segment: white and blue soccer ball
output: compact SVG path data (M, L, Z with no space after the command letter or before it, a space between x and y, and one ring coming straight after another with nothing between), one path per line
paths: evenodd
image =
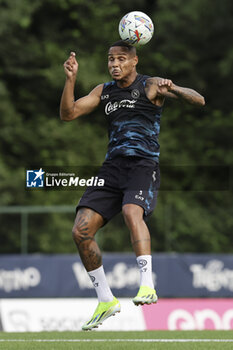
M134 11L125 15L121 20L119 24L119 33L122 40L132 45L144 45L150 41L153 35L154 31L154 26L152 21L149 16L142 12L138 11Z

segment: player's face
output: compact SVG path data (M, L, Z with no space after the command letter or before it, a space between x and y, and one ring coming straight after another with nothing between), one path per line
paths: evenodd
M108 68L111 75L114 80L121 80L126 78L134 72L135 72L135 68L138 60L137 61L137 56L130 53L122 47L114 46L116 47L111 47L108 54Z

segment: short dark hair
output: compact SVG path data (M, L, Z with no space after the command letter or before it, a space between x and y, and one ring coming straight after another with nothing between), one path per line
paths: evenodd
M126 48L128 52L136 55L136 48L130 44L125 41L121 40L120 40L118 41L117 41L110 46L110 48L113 47L118 46Z

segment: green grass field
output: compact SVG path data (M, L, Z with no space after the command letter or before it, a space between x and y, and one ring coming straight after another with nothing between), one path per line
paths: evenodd
M112 332L92 331L90 332L52 332L30 333L0 333L0 349L3 350L79 350L138 350L147 350L151 349L162 350L186 350L233 349L233 331L151 331L129 332Z

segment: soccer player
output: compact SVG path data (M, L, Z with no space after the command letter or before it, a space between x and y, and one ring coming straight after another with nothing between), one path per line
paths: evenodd
M83 325L82 330L88 330L95 328L110 316L120 311L119 301L114 297L107 282L102 263L102 256L95 238L96 232L114 216L122 210L123 216L130 233L132 245L140 272L140 287L137 295L133 300L135 305L156 303L157 297L153 282L152 275L151 247L150 234L145 221L155 208L159 182L159 161L160 147L158 141L162 108L166 98L179 99L198 106L202 106L206 103L202 95L191 89L178 86L170 80L157 77L151 77L137 73L136 67L138 62L138 58L135 47L129 45L123 41L118 41L111 46L108 52L108 68L113 81L98 85L87 95L74 101L74 91L78 67L75 53L71 52L69 57L64 64L66 79L60 106L60 118L65 121L71 121L81 116L92 112L97 106L102 105L109 125L109 140L108 149L105 160L97 176L105 181L104 187L90 187L86 190L77 207L77 212L73 228L73 238L77 246L82 261L90 277L96 291L99 303L92 317Z

